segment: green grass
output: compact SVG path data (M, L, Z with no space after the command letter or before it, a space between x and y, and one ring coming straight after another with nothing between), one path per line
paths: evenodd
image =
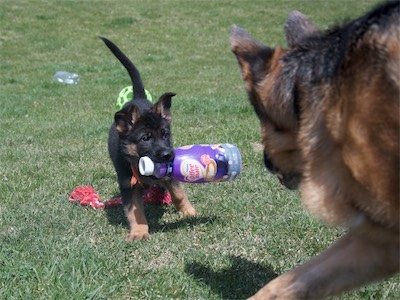
M242 299L252 294L271 279L323 250L341 234L341 230L326 227L305 212L300 203L298 193L285 191L263 168L261 155L252 146L259 141L259 125L246 97L234 56L230 52L228 38L231 24L235 23L246 28L254 37L272 46L284 43L282 26L289 10L298 9L307 14L324 30L328 25L365 12L376 1L230 1L62 1L0 0L0 276L0 299ZM111 38L135 62L142 75L146 87L156 98L166 91L177 92L173 104L175 145L227 142L236 143L241 148L244 163L242 175L235 182L204 185L186 185L187 194L201 215L195 220L182 220L172 207L147 207L146 211L152 230L151 241L142 243L125 243L126 223L121 209L101 211L76 206L68 203L68 194L78 185L93 185L104 200L118 192L114 171L108 157L106 146L108 128L113 117L115 101L119 91L130 83L127 73L96 36ZM400 294L399 276L347 294L339 299L396 299ZM77 72L82 79L77 86L63 86L52 79L58 69Z

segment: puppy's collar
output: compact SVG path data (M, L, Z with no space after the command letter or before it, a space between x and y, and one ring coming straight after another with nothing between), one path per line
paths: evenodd
M130 183L132 188L137 184L138 184L143 187L142 183L141 183L139 175L137 170L131 162L131 165L132 175Z

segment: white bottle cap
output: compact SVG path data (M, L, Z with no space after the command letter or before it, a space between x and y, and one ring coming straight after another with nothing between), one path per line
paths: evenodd
M153 175L154 169L154 164L152 160L148 157L146 156L139 158L139 171L141 175L145 176L149 176Z

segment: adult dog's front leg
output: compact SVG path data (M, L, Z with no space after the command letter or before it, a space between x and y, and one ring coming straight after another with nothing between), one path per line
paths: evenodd
M183 187L182 183L175 181L172 180L170 181L165 182L165 185L169 192L170 192L173 203L177 210L185 216L192 217L196 216L198 214L197 213L188 199L187 195Z
M325 297L343 292L370 282L376 280L392 275L399 271L399 235L395 232L391 232L384 228L369 224L360 228L352 230L340 239L328 249L304 264L280 276L273 280L255 294L251 299L320 299Z
M126 237L126 241L130 241L145 240L149 239L149 230L147 221L144 212L144 207L142 197L140 193L140 188L134 188L136 187L122 190L122 196L125 214L127 218L129 225L129 232Z

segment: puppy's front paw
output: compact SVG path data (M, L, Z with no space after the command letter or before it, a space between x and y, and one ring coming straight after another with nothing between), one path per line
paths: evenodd
M142 231L136 230L138 231L133 230L133 231L128 233L126 236L125 240L128 242L137 241L148 240L150 239L150 235L149 235L148 231Z

